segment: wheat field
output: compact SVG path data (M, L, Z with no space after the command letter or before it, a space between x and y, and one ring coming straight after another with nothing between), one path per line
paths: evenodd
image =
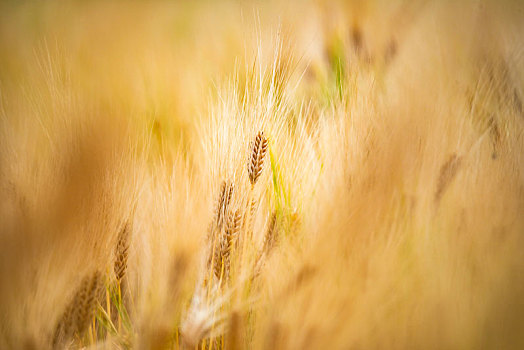
M410 1L393 0L347 1L312 0L268 1L5 1L0 4L0 349L524 349L524 3L518 0Z

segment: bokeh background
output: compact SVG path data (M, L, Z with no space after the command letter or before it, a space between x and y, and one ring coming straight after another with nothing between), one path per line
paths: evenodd
M524 347L524 45L524 4L520 1L323 1L109 1L3 1L0 11L0 347L36 349L58 347L127 348L430 349L518 349ZM244 259L229 287L205 296L205 306L195 311L195 298L206 269L207 231L222 181L235 183L235 206L254 200L252 256L261 246L273 212L277 216L278 244L255 277ZM124 221L131 224L126 276L125 315L119 311L114 329L102 322L109 303L104 296L96 301L88 326L57 347L52 338L83 277L99 270L109 296L117 241ZM250 190L245 172L251 142L259 130L269 137L269 149L258 187Z

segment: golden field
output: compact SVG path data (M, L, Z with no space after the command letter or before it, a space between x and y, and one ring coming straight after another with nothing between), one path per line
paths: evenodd
M523 349L524 340L524 3L518 1L327 1L7 1L0 3L0 349Z

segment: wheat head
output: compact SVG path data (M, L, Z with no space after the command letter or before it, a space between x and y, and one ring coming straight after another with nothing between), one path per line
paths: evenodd
M267 151L268 141L264 134L261 130L257 135L254 141L249 163L248 164L248 173L249 179L252 185L256 183L263 169L264 158Z

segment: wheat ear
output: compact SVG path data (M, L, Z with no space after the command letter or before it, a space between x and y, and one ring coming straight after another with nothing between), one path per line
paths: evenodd
M222 234L224 226L224 220L227 226L227 220L226 213L233 197L234 187L233 183L223 181L220 190L220 194L215 209L215 216L211 225L208 238L210 244L209 253L207 260L207 264L212 270L214 275L220 278L222 267L222 257L221 246Z
M247 199L242 226L244 232L244 236L241 240L242 248L241 255L243 256L246 246L252 238L252 229L253 217L256 210L256 204L253 198L254 192L254 187L263 170L264 159L268 148L268 141L263 131L259 131L252 143L250 155L247 166L248 176L251 186Z
M120 285L127 272L127 265L129 249L130 245L131 225L129 222L126 222L120 232L117 240L117 244L115 248L115 253L114 272L117 281Z
M231 257L231 252L240 229L241 219L241 215L239 210L229 213L228 218L222 239L220 248L222 265L224 265L224 280L229 276Z
M252 149L249 163L248 164L248 172L249 180L253 186L257 181L260 176L263 169L264 158L267 151L268 144L268 140L264 135L263 131L260 131L255 138Z
M258 255L257 259L255 261L253 273L253 278L259 275L264 261L264 257L269 255L276 243L277 229L277 214L275 210L271 216L264 239L262 248Z
M53 340L53 348L61 347L59 346L69 340L74 334L82 335L88 327L94 312L99 295L102 288L103 282L102 274L97 271L91 275L85 277L56 325Z
M210 225L208 237L211 240L213 240L215 235L222 229L229 204L232 198L234 190L234 184L230 182L222 181L221 187L218 199L215 206L214 212L214 216L213 220Z

